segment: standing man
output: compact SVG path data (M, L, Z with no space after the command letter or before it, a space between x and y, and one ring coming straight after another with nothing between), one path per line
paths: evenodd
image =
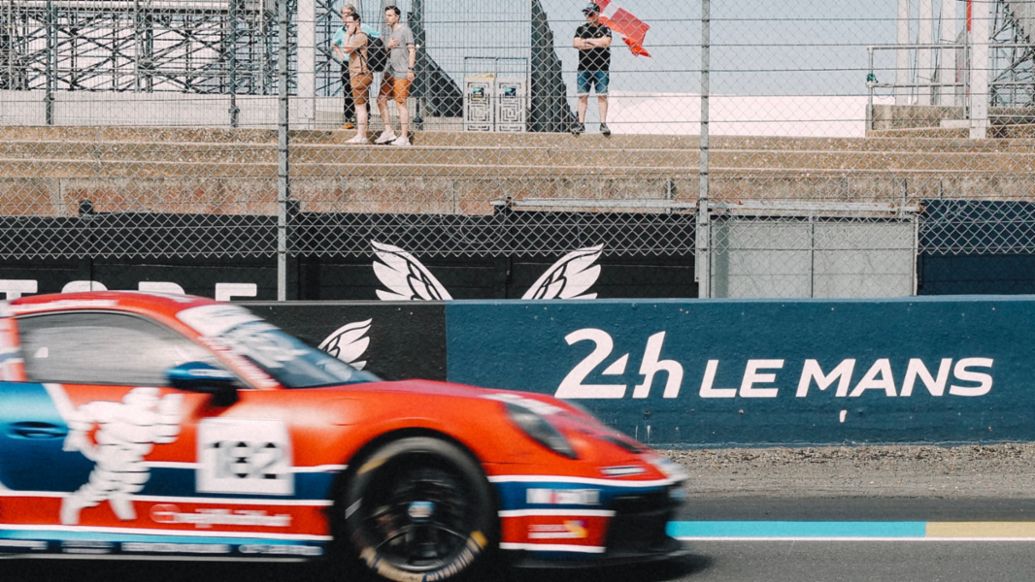
M345 122L341 129L354 129L356 122L356 113L355 102L351 85L349 70L349 59L345 49L348 45L349 35L346 23L348 16L354 14L358 16L357 8L351 4L345 4L341 10L342 25L332 37L331 44L333 54L341 63L341 79L343 87L344 103L344 116ZM362 23L361 30L371 39L379 38L381 32ZM369 104L365 104L366 111L369 117Z
M385 20L390 29L385 46L389 52L388 65L384 75L377 102L381 116L386 128L374 142L378 144L390 143L396 146L409 146L409 115L406 103L409 93L409 88L415 77L416 47L412 30L400 21L401 11L396 5L390 5L385 8ZM390 95L396 103L400 126L400 135L396 135L392 126L388 105L388 99Z
M368 120L368 106L369 88L373 81L373 72L370 67L368 50L369 38L360 28L361 24L360 16L356 13L349 13L345 20L348 32L348 38L344 51L349 54L349 62L348 69L350 84L357 113L357 134L345 143L352 144L370 144L367 136Z
M611 56L610 47L612 40L611 30L599 21L599 7L592 3L582 9L587 21L576 29L573 47L579 51L579 61L577 70L578 122L572 127L572 133L577 136L585 131L585 121L591 85L597 94L601 135L610 136L611 132L606 123L607 117L609 74Z

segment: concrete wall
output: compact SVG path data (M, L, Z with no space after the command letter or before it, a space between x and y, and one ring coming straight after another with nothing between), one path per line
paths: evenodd
M230 128L230 95L214 95L175 93L144 93L76 92L59 91L54 93L53 123L58 126L90 126L201 127ZM21 91L2 90L0 94L0 125L15 125L38 126L46 125L45 90ZM303 99L293 97L291 101L291 129L328 129L340 126L342 122L342 98L338 96ZM274 96L238 96L236 100L240 110L239 127L276 129L278 120L278 98Z

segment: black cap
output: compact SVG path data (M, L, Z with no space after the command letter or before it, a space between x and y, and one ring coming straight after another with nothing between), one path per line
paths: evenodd
M599 7L595 3L591 3L583 8L582 12L587 15L590 14L599 13Z

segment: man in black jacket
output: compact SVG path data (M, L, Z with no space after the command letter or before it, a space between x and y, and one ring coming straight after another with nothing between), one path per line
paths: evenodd
M608 93L612 35L610 29L599 21L600 13L597 4L589 4L582 10L587 21L576 29L573 47L579 51L579 60L577 72L578 121L572 129L574 136L585 132L585 120L591 86L596 91L600 121L600 133L605 136L610 136L611 132L606 123L607 119Z

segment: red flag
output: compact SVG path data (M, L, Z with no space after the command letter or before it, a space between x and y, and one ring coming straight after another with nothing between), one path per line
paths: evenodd
M651 27L631 13L610 0L592 0L601 9L600 22L622 37L623 41L627 44L634 55L650 57L649 53L643 47L646 34Z

